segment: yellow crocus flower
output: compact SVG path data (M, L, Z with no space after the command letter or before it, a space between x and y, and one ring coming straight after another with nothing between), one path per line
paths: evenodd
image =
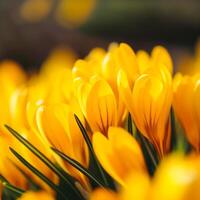
M19 198L17 199L20 200L35 200L39 199L44 200L55 200L55 197L53 196L49 193L45 191L40 191L36 192L32 191L28 191L26 192Z
M200 153L200 124L199 126L200 120L200 74L198 74L191 76L183 76L180 74L176 74L176 75L174 79L174 89L173 106L177 117L181 123L185 131L185 133L189 141L198 153L199 151Z
M74 113L75 111L84 125L84 120L81 113L77 113L70 105L60 103L53 105L42 105L37 109L36 114L36 122L39 133L42 137L47 146L56 148L70 157L76 160L84 166L87 167L88 165L88 153L86 145L83 137L74 117ZM72 166L65 162L63 163L60 158L54 155L57 162L74 176L78 179L85 185L87 185L87 182L84 176L78 171L72 167Z
M75 64L73 68L74 80L75 84L75 88L77 88L77 98L83 113L93 131L99 131L106 135L109 126L122 125L126 115L126 111L125 107L118 90L117 81L118 71L122 68L128 75L130 84L132 84L134 80L138 74L138 69L135 54L129 45L122 43L120 45L116 44L111 44L111 45L107 53L106 53L100 48L94 50L87 56L85 60L78 60ZM96 114L92 115L94 111Z
M141 172L145 173L146 171L144 159L139 145L135 139L127 132L123 129L118 127L110 127L108 130L108 138L105 137L102 133L98 132L94 133L93 138L93 145L95 153L98 159L106 171L119 183L124 186L125 184L125 180L131 172L132 172L136 173Z
M164 66L158 64L157 68L150 68L143 74L136 79L134 84L133 89L130 88L126 74L121 70L118 77L118 85L125 103L136 125L139 130L155 147L160 157L161 157L169 150L170 140L170 129L169 114L171 105L172 97L172 81L171 75L168 69Z
M82 85L82 88L79 88L79 96L80 94L79 102L82 101L80 104L83 112L87 120L93 131L100 131L104 134L106 135L108 130L109 126L113 126L117 125L117 105L115 96L110 86L105 80L101 79L99 79L90 84L86 85ZM87 86L88 88L85 87Z
M9 125L18 132L29 141L40 151L44 154L50 159L52 159L52 155L49 149L45 146L36 132L32 128L29 124L27 118L26 112L27 104L27 88L24 86L21 88L16 89L16 90L11 97L10 116L11 121L10 121ZM55 177L49 168L45 165L35 156L25 147L18 141L14 138L10 138L9 134L7 138L4 142L9 142L9 137L12 142L9 146L10 146L23 156L23 157L35 167L45 174L48 177L54 181ZM42 187L46 187L41 180L37 178L38 177L31 173L30 172L26 167L21 164L16 164L18 165L34 180L39 183ZM10 159L15 162L16 159L13 159L13 156L9 156ZM9 148L7 150L9 153ZM6 134L8 134L7 131Z

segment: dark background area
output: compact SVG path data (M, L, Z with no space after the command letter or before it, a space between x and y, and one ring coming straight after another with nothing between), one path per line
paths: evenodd
M0 0L0 59L13 59L19 62L27 69L34 68L38 68L51 50L58 46L68 46L75 50L80 57L85 56L91 48L98 46L107 48L108 44L113 41L120 42L127 42L133 46L136 50L143 48L149 50L157 44L161 44L167 47L174 57L179 57L179 55L192 51L197 40L200 35L200 1L198 0L140 0L96 0L95 5L89 16L85 21L78 25L74 26L67 21L65 25L61 24L55 19L54 12L60 0L53 0L50 12L46 16L39 20L35 21L30 21L23 18L20 14L20 9L26 0ZM81 12L81 7L80 3L75 3L74 6L77 10L77 12ZM37 8L35 12L37 13Z

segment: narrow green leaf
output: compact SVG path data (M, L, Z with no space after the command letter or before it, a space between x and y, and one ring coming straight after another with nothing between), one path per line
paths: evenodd
M4 187L8 189L8 190L12 192L18 197L20 197L25 191L19 188L14 186L8 182L6 178L1 175L0 176L0 181L3 185Z
M128 131L132 136L133 134L133 130L132 123L132 119L130 113L128 115Z
M151 175L153 175L154 172L157 167L158 163L158 160L157 155L155 150L151 144L149 142L139 131L138 129L137 131L137 135L136 135L138 140L141 145L141 146L145 160L146 163L148 168Z
M42 173L27 161L19 154L13 149L10 147L11 152L15 155L17 159L21 162L31 171L36 175L50 187L55 191L59 193L64 197L65 197L64 193L61 191L59 189L56 184L55 184L50 180Z
M36 191L41 189L39 185L33 181L25 171L24 171L17 165L11 160L10 161L16 168L25 178L29 184L30 191L31 190L32 190Z
M41 152L36 148L27 140L18 133L13 129L7 125L5 125L5 126L13 136L21 142L25 146L35 155L55 173L61 179L69 186L71 193L74 193L74 196L76 196L83 200L84 199L80 192L76 187L71 181L68 177L71 176L65 172L60 170L60 168L51 161Z
M94 152L92 144L88 135L87 132L79 119L76 115L75 113L74 115L75 119L78 125L85 140L87 144L89 150L98 170L99 177L101 177L103 181L105 186L108 187L109 187L109 182L106 177L106 175L103 170L99 162L98 161Z
M104 187L100 180L99 180L95 177L84 167L78 162L75 160L66 155L60 151L54 148L51 148L53 151L63 159L69 163L71 165L82 173L86 176L91 180L95 182L99 187Z
M177 149L177 139L176 128L175 121L175 117L174 112L172 107L170 113L171 127L171 141L170 146L171 144L170 151L176 150L174 149Z

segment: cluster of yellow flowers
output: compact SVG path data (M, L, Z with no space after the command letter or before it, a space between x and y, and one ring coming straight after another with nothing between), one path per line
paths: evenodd
M40 198L46 200L58 199L125 200L135 199L140 200L168 200L200 200L200 158L199 154L200 150L200 51L196 52L195 58L188 65L194 72L190 75L178 73L173 74L173 65L172 60L167 50L161 46L155 46L150 54L142 50L135 53L131 47L124 43L118 44L112 43L107 51L101 48L95 48L83 59L76 60L76 56L72 51L64 49L56 49L43 64L39 73L29 76L15 63L11 61L4 61L0 63L0 88L1 92L0 105L0 178L1 182L0 189L2 199L7 199L7 193L15 193L16 197L11 198L23 200ZM67 193L65 186L62 192L63 196L58 198L56 194L60 189L60 178L67 174L74 178L77 197ZM188 154L183 149L178 147L181 129L176 127L179 122L185 135L192 149ZM99 163L93 168L94 174L90 173L91 157ZM28 149L19 138L20 136L34 145ZM96 178L97 167L105 177L101 179ZM34 147L46 157L41 159L35 154ZM18 140L9 130L13 133L15 129L19 134ZM100 187L95 186L90 182L91 177ZM107 180L115 183L112 188ZM54 172L63 170L60 176ZM176 142L176 148L172 146Z

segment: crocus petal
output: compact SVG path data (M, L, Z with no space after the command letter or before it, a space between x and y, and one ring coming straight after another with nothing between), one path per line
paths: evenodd
M104 168L114 179L122 185L126 185L124 181L131 172L135 172L136 173L139 171L145 172L145 166L143 156L140 148L138 144L132 136L124 130L120 128L110 127L108 133L108 140L105 136L98 132L94 133L93 138L93 144L95 152L97 156L97 157ZM103 146L104 148L101 147Z

